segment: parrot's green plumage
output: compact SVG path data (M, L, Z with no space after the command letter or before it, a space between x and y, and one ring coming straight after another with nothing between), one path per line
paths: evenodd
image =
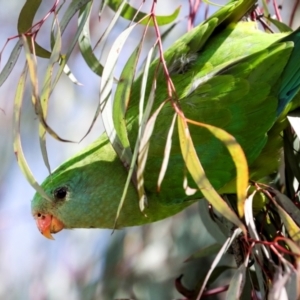
M286 123L286 113L300 105L300 98L298 94L300 82L300 30L287 34L268 34L257 29L254 22L237 22L254 7L255 0L236 0L230 2L204 22L181 38L164 54L181 108L187 118L222 128L235 137L244 150L250 170L250 178L257 180L273 172L277 168L279 152L282 146L280 134ZM32 211L42 232L54 217L57 223L52 223L50 231L56 232L63 228L113 228L117 209L127 176L127 172L104 133L97 141L62 165L49 176L41 186L54 201L45 200L37 193L32 202ZM171 216L203 196L199 191L188 197L183 187L186 171L180 148L178 133L174 129L170 158L166 174L159 193L157 191L157 181L163 159L167 135L175 112L170 104L166 104L157 118L149 150L145 172L145 189L149 205L145 211L147 218L138 209L138 194L134 185L130 185L124 205L116 227L134 226L156 221ZM225 146L204 128L191 125L190 130L194 144L207 176L214 188L223 193L234 193L236 168ZM138 132L138 109L141 77L134 82L126 118L130 144L134 145ZM168 97L166 81L162 69L157 74L155 71L158 61L154 61L150 70L150 78L157 75L157 86L153 111ZM192 188L196 188L196 184L188 176L188 185Z

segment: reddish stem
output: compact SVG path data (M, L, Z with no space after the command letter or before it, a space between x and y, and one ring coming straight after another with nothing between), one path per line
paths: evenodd
M298 5L299 7L300 0L296 0L298 1L295 1L295 4L292 10L291 16L290 19L289 26L292 27L294 20L297 9Z
M59 0L55 0L55 2L53 5L44 17L39 21L27 30L26 32L18 34L14 36L7 38L6 42L5 43L0 52L0 65L1 63L2 54L6 47L9 42L13 39L18 38L23 34L28 37L31 36L35 39L37 34L44 23L50 15L54 12L56 12L57 7L59 3ZM32 29L37 28L34 30Z
M167 67L166 62L164 58L164 54L161 37L158 25L155 14L156 4L157 4L157 0L154 0L153 3L151 10L151 17L153 21L154 25L155 33L156 31L157 41L158 45L160 54L160 60L163 66L164 73L167 80L168 91L168 95L171 100L173 97L173 93L176 92L175 87L172 81Z
M275 0L273 0L273 5L275 12L276 17L281 23L282 21L282 20L279 9L278 8L277 1Z
M188 31L189 31L194 27L194 23L196 15L200 7L200 5L202 1L200 0L189 0L189 9L188 26Z

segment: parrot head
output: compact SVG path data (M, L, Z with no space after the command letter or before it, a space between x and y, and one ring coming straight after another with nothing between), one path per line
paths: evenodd
M47 198L41 196L40 194L36 193L31 205L34 219L39 230L46 238L53 239L52 233L56 233L65 228L71 228L76 227L76 223L80 226L82 220L78 220L77 214L82 208L79 200L81 194L80 190L84 185L88 184L86 181L86 174L84 166L79 173L72 169L58 174L55 172L48 177L43 184L42 187L48 196ZM88 202L91 195L86 194L86 202Z
M105 135L102 137L78 154L64 163L45 179L41 186L48 197L44 197L38 193L36 193L31 203L32 214L41 233L48 238L53 239L51 234L59 232L63 229L82 228L113 228L114 221L116 210L118 205L118 201L113 201L116 197L119 201L126 178L126 171L117 158Z

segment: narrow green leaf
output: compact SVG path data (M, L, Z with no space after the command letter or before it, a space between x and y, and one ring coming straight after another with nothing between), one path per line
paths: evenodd
M116 133L113 122L112 103L112 95L111 97L113 83L114 79L114 70L122 49L128 37L137 24L134 24L122 32L117 38L112 46L109 54L107 58L107 62L103 71L100 89L100 97L98 106L95 114L91 124L88 130L82 139L90 132L93 126L99 115L100 111L102 111L102 119L104 124L105 130L108 136L110 141L119 157L122 158L124 149L120 140Z
M207 231L218 243L222 245L226 240L229 235L230 235L232 227L232 223L222 216L215 216L213 219L209 210L209 204L207 200L205 199L201 199L201 201L198 201L199 211L200 218L202 222L204 227Z
M101 18L105 8L106 8L107 4L107 1L101 1L101 2L99 6L99 13L98 11L99 20Z
M100 99L100 103L104 103L104 102L108 101L105 106L103 112L103 120L106 131L110 140L113 145L115 144L117 153L118 153L119 157L123 156L123 150L122 144L119 139L116 135L116 133L113 122L112 105L111 90L112 92L113 76L114 70L118 59L121 53L121 51L127 39L136 25L132 25L120 34L114 43L108 56L106 65L104 69L103 76L101 82L100 95L101 93ZM108 98L110 100L105 100Z
M119 8L115 13L109 25L106 29L104 33L101 37L97 44L100 44L105 45L107 42L109 35L114 28L115 28L116 22L117 22L119 18L123 8L126 3L126 0L123 0L123 1ZM101 57L100 58L101 60Z
M275 197L277 201L282 207L291 217L296 223L300 225L300 212L298 208L292 201L292 200L285 195L281 193L277 190L276 189L272 189L272 192L275 193Z
M212 1L207 0L203 0L203 2L209 5L215 6L218 7L223 7L223 5L216 3Z
M297 244L293 241L290 239L286 239L286 242L290 248L293 253L295 253L294 260L295 258L295 266L293 270L291 270L295 273L292 275L292 279L294 284L293 286L291 282L287 287L288 293L289 295L294 293L295 295L296 296L292 298L295 299L300 299L300 250L299 243ZM291 291L292 289L292 293Z
M62 36L67 26L73 17L81 8L87 4L88 3L93 1L91 0L73 0L68 7L65 12L60 22L60 28L61 34ZM66 54L64 57L60 62L64 67L63 71L69 78L72 82L78 85L81 85L76 78L69 68L66 64L70 55L72 47L74 48L74 46L73 46L69 47L69 52L68 57ZM74 40L70 43L73 45L76 43L81 32L83 30L84 22L77 29L76 34ZM55 42L51 40L51 44L52 46ZM85 13L84 16L88 17Z
M200 300L203 293L205 289L211 275L219 262L224 254L237 236L241 233L241 230L238 228L234 230L231 237L227 238L214 260L210 268L207 273L200 290L198 294L197 300Z
M274 202L278 212L279 213L282 220L288 233L292 240L299 244L300 242L300 229L299 227L290 215L280 206L276 203Z
M159 191L166 172L170 156L172 144L172 137L174 129L177 116L177 115L175 112L174 114L171 125L168 132L166 143L164 151L164 155L162 165L159 174L157 186Z
M229 152L236 167L237 189L237 202L238 200L237 206L240 218L244 216L244 204L247 194L247 189L249 182L249 176L247 160L243 150L234 137L222 129L214 126L202 123L187 119L187 123L188 122L195 125L203 127L210 131L216 138L223 142Z
M151 112L154 101L155 95L155 81L153 84L145 110L143 108L144 99L145 95L149 69L154 48L152 47L149 51L146 63L142 80L139 113L139 127L138 136L135 145L126 183L124 188L122 197L119 204L115 222L116 223L122 208L130 181L133 177L133 181L136 185L137 190L139 195L139 206L141 211L143 212L147 203L147 197L144 189L143 180L143 170L141 174L141 169L139 166L136 171L136 164L139 157L140 147L142 138L145 133L146 126ZM137 180L136 184L134 178L138 179Z
M253 208L253 201L254 197L257 192L258 191L254 191L252 194L247 197L244 208L245 210L245 221L248 231L249 234L252 239L258 241L260 240L260 237L257 231L255 221L254 223ZM253 247L256 251L256 257L259 261L260 264L264 264L263 263L264 258L271 259L271 257L265 246L262 244L257 244ZM262 251L264 253L264 257L262 253Z
M269 8L266 0L264 0L262 1L263 7L263 12L265 17L270 15Z
M229 289L228 290L226 293L226 300L236 300L240 299L245 283L246 275L246 266L248 263L248 256L247 258L243 264L241 264L235 272L230 281Z
M139 11L130 5L130 4L126 3L123 10L122 11L121 16L126 19L131 21L134 20L134 22L140 22L140 24L147 24L148 20L141 20L144 18L149 14L147 14ZM171 15L161 16L156 16L156 20L159 26L166 25L170 24L171 23L176 19L179 14L180 10L180 5ZM111 0L107 1L107 6L109 6L113 11L117 11L119 7L124 2L121 0ZM154 26L154 24L152 20L149 24L150 26Z
M42 1L43 0L27 0L22 8L20 13L19 15L17 27L18 28L18 32L20 35L25 34L29 31L30 28L34 25L33 22L35 15ZM45 58L49 58L50 56L50 52L45 49L38 44L34 41L32 45L32 36L30 35L26 35L26 37L28 44L29 44L31 53L33 53L33 52L38 56ZM33 50L32 46L33 48L34 46L34 52Z
M265 16L265 18L271 23L276 26L279 31L282 32L291 32L294 30L284 23L279 21L279 20L273 18L269 15Z
M61 42L61 34L58 25L57 30L55 37L55 43L51 55L49 59L49 63L45 73L44 83L42 88L41 99L41 108L44 119L48 118L47 117L48 107L48 101L51 93L53 89L52 84L52 76L54 65L60 60ZM41 150L44 162L49 172L51 172L50 164L48 158L46 144L46 129L40 122L39 127L39 138Z
M38 89L37 67L37 64L35 58L37 57L32 57L26 38L22 36L25 53L26 57L26 61L27 61L30 78L32 89L32 102L35 109L35 112L39 118L40 123L44 126L47 131L51 136L60 141L67 142L71 142L71 141L64 139L63 139L47 124L43 115L43 112L41 108L41 104Z
M296 243L290 239L286 239L285 241L288 245L293 253L296 254L296 257L295 257L299 264L300 262L300 249L299 244ZM299 282L300 284L300 281Z
M183 158L185 162L187 168L192 177L206 199L212 204L214 208L226 218L233 223L242 229L246 235L246 230L243 224L234 212L228 205L220 196L210 183L207 177L196 152L193 142L191 138L186 120L183 116L179 116L177 124L178 124L178 130L181 149ZM203 127L211 127L207 125Z
M52 84L51 91L50 95L52 93L60 78L63 72L65 72L66 68L65 69L66 65L66 62L65 55L60 55L59 64L59 68L57 72L55 77L54 78Z
M90 68L94 72L101 77L103 72L103 67L99 62L101 58L99 59L94 55L94 51L91 44L89 25L92 1L91 3L86 5L86 6L81 8L79 15L79 20L81 19L81 15L84 13L85 15L88 14L87 19L84 25L78 40L79 47L83 57ZM101 44L101 45L105 45L109 36L110 32L115 28L115 25L119 18L122 10L127 0L123 0L122 4L120 5L118 9L115 13L109 25L100 39L97 43L97 46ZM102 10L106 5L106 3L103 3Z
M139 193L140 205L141 210L145 209L142 205L143 203L144 181L144 172L148 155L149 147L150 143L150 139L152 135L154 128L156 120L161 110L165 104L167 102L162 102L158 108L156 110L151 116L148 121L146 125L143 133L141 136L141 138L139 146L138 165L137 170L137 176L138 182L137 184ZM151 98L151 94L154 95L154 91L152 87L152 92L151 92L150 96Z
M288 197L278 191L274 189L272 189L272 193L276 194L275 195L276 200L279 204L275 202L273 202L275 205L281 217L288 232L290 236L296 243L300 243L300 227L299 229L300 221L300 211Z
M20 126L21 110L24 93L27 71L28 73L28 66L26 62L23 72L20 77L17 87L14 104L14 114L13 123L14 141L13 145L18 164L22 172L27 180L36 191L44 198L50 201L52 201L50 197L46 194L42 187L38 184L33 175L28 165L23 152L22 147L20 135Z
M86 4L86 6L81 8L79 14L79 21L81 18L82 14L86 14L86 11L88 11L88 17L79 36L78 43L82 56L87 64L94 73L101 77L103 72L103 67L99 62L96 56L95 56L91 45L90 32L89 28L90 24L90 16L91 12L92 2Z
M88 3L80 9L78 20L78 25L75 33L71 40L68 44L68 48L66 52L66 60L68 61L69 58L74 48L77 43L80 36L86 23L88 22L90 13L92 6L92 2L91 2L89 3Z
M142 47L142 41L136 49L135 49L123 68L116 90L114 97L113 108L113 112L112 114L114 126L116 133L120 140L124 149L123 158L120 159L129 166L132 158L132 152L130 148L130 143L128 137L126 124L125 120L125 116L128 104L130 97L132 85L136 71L138 61Z
M266 293L264 283L264 277L263 272L261 266L263 266L265 260L271 261L272 260L271 256L266 247L262 244L256 243L254 247L254 251L255 253L254 258L255 272L258 279L258 283L260 288L260 292L261 292L263 296ZM250 237L254 240L259 241L260 237L257 231L253 215L253 201L254 197L257 192L258 191L255 191L246 199L245 204L245 220L246 224Z
M9 56L8 60L2 70L0 74L0 86L2 86L2 85L10 74L14 67L18 59L23 45L21 39L18 40L18 41L11 52L10 56Z
M67 26L75 14L84 6L88 3L92 1L93 0L73 0L70 4L68 8L66 10L60 22L60 28L61 34L63 34Z

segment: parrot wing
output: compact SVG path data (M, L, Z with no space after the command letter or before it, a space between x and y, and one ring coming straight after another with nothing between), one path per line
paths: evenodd
M250 166L262 151L268 140L268 132L276 122L276 112L278 105L278 100L275 87L286 65L293 48L293 44L289 42L281 42L273 45L252 55L237 60L222 68L211 78L207 80L195 73L198 66L193 66L185 73L172 76L176 89L180 91L185 90L184 95L179 101L182 110L187 118L221 128L232 134L243 148ZM207 176L215 188L219 189L235 177L235 166L229 153L223 143L212 135L208 130L191 124L190 129L194 145ZM156 120L154 131L150 144L145 174L146 191L156 191L159 173L164 155L164 150L170 125L175 112L170 104L165 104ZM159 194L159 199L165 203L179 202L202 197L201 193L197 191L197 195L187 196L183 188L184 179L186 175L186 171L180 148L180 144L177 132L174 132L172 139L172 148L166 175ZM190 83L188 89L184 84L183 78L189 78ZM190 178L189 183L192 188L197 188ZM133 139L137 132L132 130L131 135ZM160 95L158 91L156 99L160 99ZM131 126L136 129L137 124ZM133 114L134 108L130 108Z

